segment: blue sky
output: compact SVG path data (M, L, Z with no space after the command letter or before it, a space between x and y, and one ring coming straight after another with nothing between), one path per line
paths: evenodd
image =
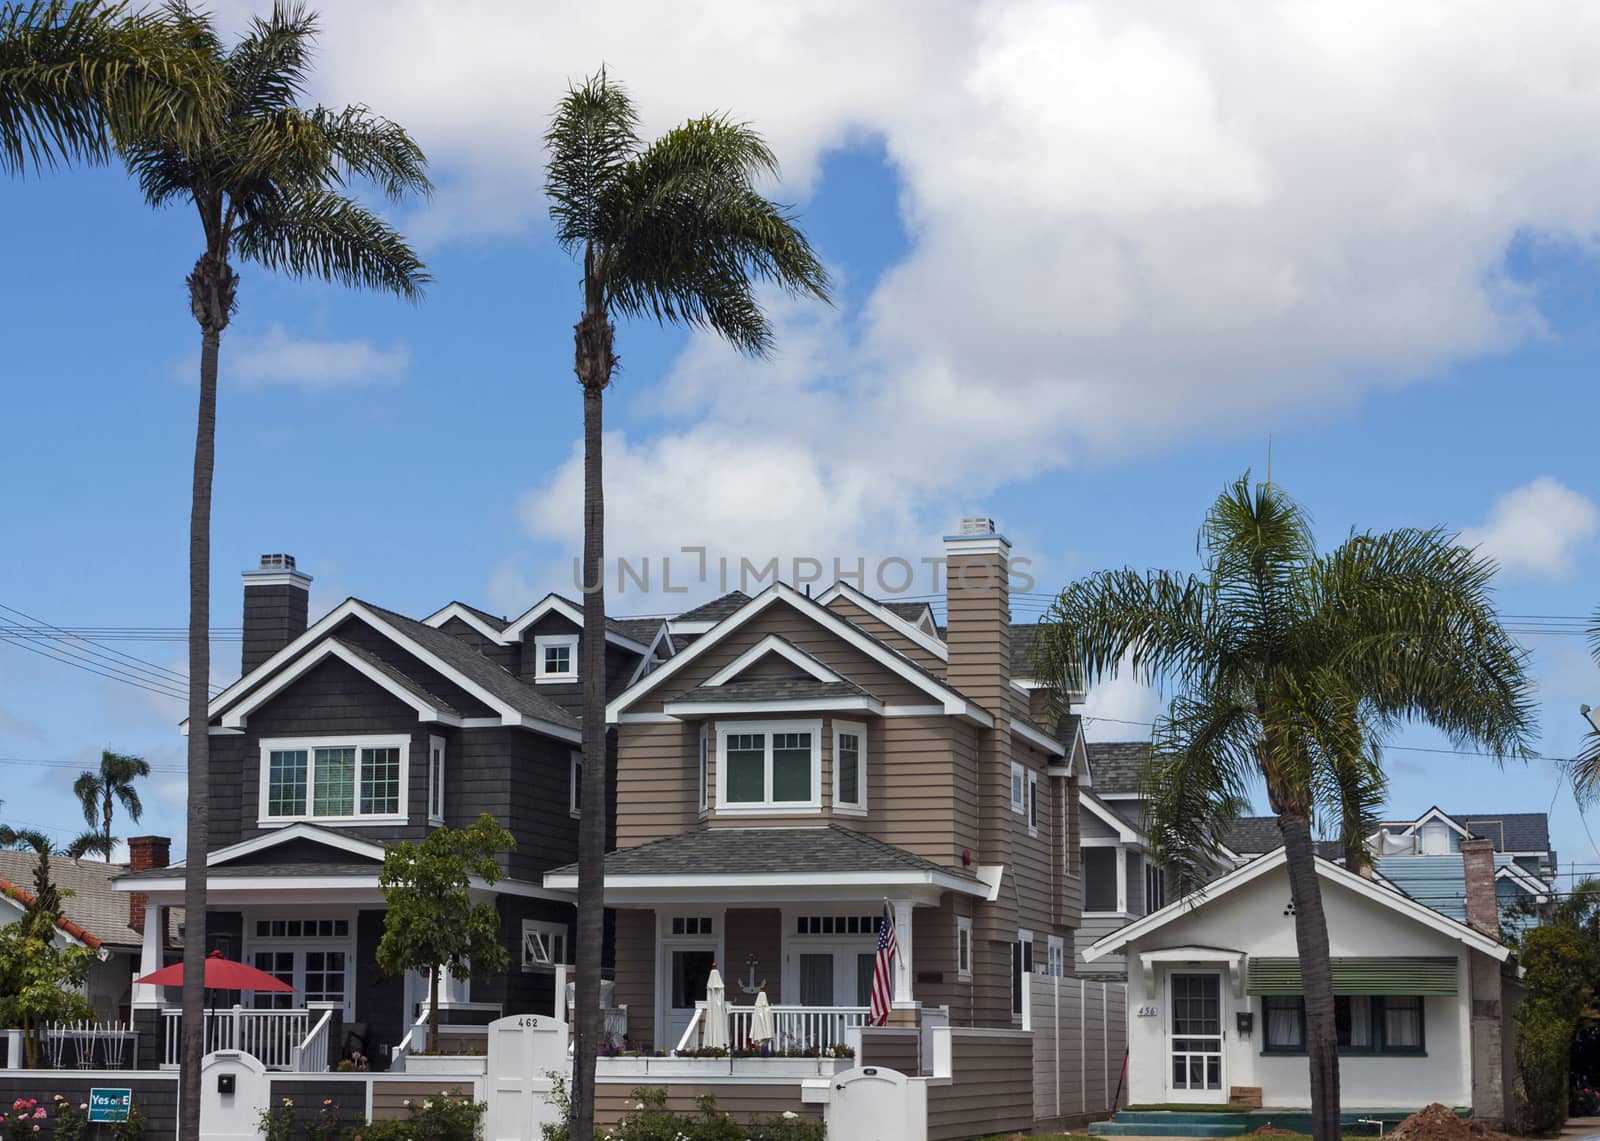
M603 58L633 87L653 131L697 110L731 107L767 130L786 165L782 187L839 282L836 308L775 303L780 350L771 362L743 362L701 338L633 323L618 330L624 368L608 401L612 550L653 559L697 543L729 555L937 555L939 537L963 513L988 512L1036 564L1040 591L1107 565L1193 567L1199 516L1226 481L1265 466L1309 508L1327 544L1352 529L1439 524L1468 531L1505 562L1499 597L1506 614L1587 616L1598 602L1592 363L1600 334L1595 155L1573 146L1600 110L1589 87L1531 84L1582 58L1587 34L1558 21L1441 34L1427 19L1352 28L1345 4L1252 21L1260 53L1173 5L1139 12L1040 2L908 7L840 28L825 4L797 5L778 38L713 2L683 25L619 2L534 27L521 16L494 19L494 37L431 23L423 0L406 0L382 38L370 36L358 5L328 3L316 98L365 102L414 128L434 159L438 196L396 217L419 240L436 280L421 306L286 280L243 266L239 313L224 342L213 567L215 625L238 624L240 572L262 551L292 551L315 577L314 610L354 594L419 615L455 597L509 613L568 581L577 534L578 397L570 367L577 275L543 225L536 136L562 84ZM182 626L197 342L182 283L197 250L194 220L181 210L151 213L120 172L78 170L0 185L7 228L4 502L0 603L62 626ZM144 753L156 766L143 828L181 835L179 704L0 644L1 817L73 834L81 825L67 786L102 747ZM1600 865L1600 854L1548 761L1503 772L1415 730L1388 755L1397 812L1553 810L1561 858ZM1581 736L1578 702L1600 703L1600 678L1580 636L1533 636L1546 756L1570 756ZM1121 684L1092 697L1090 713L1139 723L1157 708L1153 696ZM115 645L174 671L184 656L176 641ZM619 599L617 612L658 613L679 604L658 596ZM216 682L236 672L238 642L218 641ZM1139 727L1100 720L1095 737L1138 736ZM410 50L426 62L411 70L384 61Z

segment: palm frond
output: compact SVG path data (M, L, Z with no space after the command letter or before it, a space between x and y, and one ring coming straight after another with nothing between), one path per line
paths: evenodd
M570 89L558 105L544 138L548 154L545 188L557 240L569 253L599 240L601 205L640 150L637 113L624 87L609 80L604 69Z
M99 820L101 799L104 787L101 775L91 770L84 770L74 782L73 793L79 801L86 822L92 829Z
M228 55L222 69L230 95L228 117L234 120L272 114L293 106L303 92L317 26L317 17L301 3L286 3L275 0L272 16L265 18L257 17L252 20L249 31Z
M358 105L336 112L319 107L312 112L311 119L326 140L329 153L346 174L372 182L392 201L400 201L412 195L430 195L433 188L426 171L427 161L421 149L404 129Z
M190 145L221 112L222 89L207 61L207 45L171 12L128 12L126 4L81 0L35 0L31 3L0 5L0 173L22 173L69 159L98 162L109 157L112 145L158 129L181 145Z
M400 234L375 214L340 194L313 189L273 197L256 213L242 221L235 236L240 257L297 277L313 277L350 286L391 292L410 300L418 300L429 277L422 263Z
M81 833L70 842L64 851L70 858L79 859L86 855L97 855L109 862L114 853L115 838L108 838L104 834L91 829Z
M1147 805L1144 826L1155 859L1176 877L1178 895L1198 890L1211 878L1219 860L1221 840L1230 824L1249 809L1248 782L1258 766L1255 744L1259 731L1253 709L1223 694L1209 693L1175 697L1153 728L1151 759L1141 775L1141 793Z

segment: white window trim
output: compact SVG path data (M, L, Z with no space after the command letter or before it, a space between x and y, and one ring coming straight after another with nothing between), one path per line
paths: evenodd
M709 725L703 723L700 727L698 741L698 773L699 795L698 810L700 816L704 817L709 812L709 791L711 730Z
M352 734L294 738L262 738L259 742L258 826L267 827L303 822L349 826L375 826L406 822L408 818L408 799L411 757L411 738L407 735ZM355 802L360 804L360 756L363 749L397 748L399 752L400 766L398 812L391 814L373 815L319 816L312 812L315 795L315 750L349 747L357 749L357 764ZM272 816L268 814L270 759L272 751L307 751L306 813L286 816Z
M867 815L868 798L867 785L868 751L866 727L862 722L834 721L832 739L834 775L833 784L833 810L835 814L859 816ZM857 786L858 798L856 803L841 801L839 794L839 743L841 734L851 734L858 738L858 775Z
M972 918L963 916L957 916L957 941L956 939L958 981L971 982L973 977L972 966ZM965 950L965 962L963 966L963 945Z
M1011 811L1018 815L1025 815L1026 809L1026 771L1024 766L1014 760L1011 764L1011 783L1010 787L1011 805Z
M429 825L444 825L445 784L447 757L446 742L442 736L430 735L428 740L429 758L428 778L429 782L426 795ZM435 804L434 795L435 786L438 791L438 800Z
M1049 935L1047 939L1047 970L1051 976L1063 977L1065 973L1065 944L1063 936Z
M581 818L581 783L579 771L583 763L583 754L579 751L573 750L569 756L569 813L572 818L577 819Z
M1013 961L1012 968L1014 985L1015 973L1019 971L1026 973L1037 973L1035 957L1033 932L1028 929L1018 929L1016 943L1028 945L1027 953L1019 953ZM1013 1010L1012 1021L1020 1023L1022 1019L1021 1010ZM1027 997L1024 993L1023 1001L1026 1006ZM1008 987L1008 995L1012 988Z
M562 634L560 635L540 635L535 637L535 683L570 683L579 680L579 634ZM548 672L546 668L546 657L545 652L547 648L558 648L563 646L568 647L570 670L559 673Z
M529 935L559 936L561 940L561 959L568 959L570 935L568 926L563 923L532 919L524 919L521 926L522 938L519 949L521 962L521 970L528 973L546 971L553 972L557 963L553 954L549 963L530 962L527 953Z
M357 914L352 911L321 905L310 904L295 907L291 912L279 909L259 910L246 910L241 913L241 935L238 960L253 966L255 951L291 950L303 952L307 950L341 951L346 954L346 982L344 1017L353 1019L356 1002L357 976ZM281 918L312 919L332 918L349 920L348 935L342 936L292 938L255 935L256 921ZM296 957L296 983L304 982L304 960Z
M820 813L822 807L821 784L821 758L822 724L820 720L743 721L721 722L716 723L716 814L721 815L752 815L788 813ZM730 734L765 734L764 790L770 798L758 803L729 804L727 794L727 739ZM811 733L811 798L805 801L775 801L770 799L773 782L773 738L775 733L806 733Z
M1039 834L1038 823L1038 774L1030 770L1027 775L1027 783L1025 791L1025 817L1028 827L1028 833L1031 838L1037 838Z

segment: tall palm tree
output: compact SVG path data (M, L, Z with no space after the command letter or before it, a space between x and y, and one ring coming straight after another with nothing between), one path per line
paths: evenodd
M583 689L582 748L587 758L581 795L576 981L577 1010L573 1102L573 1141L592 1139L595 1060L601 1033L599 993L603 913L603 865L606 830L606 760L603 556L602 401L615 369L613 316L643 317L710 330L751 356L768 354L773 330L756 294L761 283L827 300L827 276L792 214L763 196L756 183L777 174L777 160L757 131L719 114L692 119L648 143L638 136L636 111L628 94L602 71L570 90L557 107L545 138L548 154L546 188L557 239L582 265L582 311L575 329L575 372L582 391L584 432Z
M1436 529L1354 534L1330 554L1317 553L1306 516L1276 485L1251 486L1247 473L1214 501L1200 533L1204 573L1105 571L1066 586L1055 602L1039 640L1048 676L1094 681L1115 672L1125 658L1139 677L1173 684L1177 694L1154 728L1153 751L1167 759L1146 772L1152 844L1186 889L1198 886L1227 824L1241 811L1253 781L1263 781L1284 842L1305 996L1314 1138L1319 1141L1339 1138L1338 1056L1328 938L1311 836L1313 815L1336 821L1347 848L1383 778L1375 742L1404 721L1432 723L1459 745L1479 744L1497 758L1527 758L1534 724L1526 655L1506 634L1489 600L1493 566Z
M1569 766L1575 794L1581 805L1591 805L1600 795L1600 713L1594 712L1586 704L1581 711L1592 726L1585 734L1580 752ZM1600 608L1596 608L1588 634L1591 652L1597 666L1600 666Z
M83 850L93 849L103 854L108 863L114 846L112 827L114 804L120 802L132 822L137 823L142 816L142 804L133 781L150 776L150 766L143 758L116 753L108 749L103 751L99 770L83 770L73 785L73 793L79 800L86 822L92 831L98 824L101 843L85 846Z
M15 174L50 167L65 159L103 163L110 157L116 139L156 126L179 139L192 139L219 108L221 94L179 24L163 11L129 12L125 4L85 0L36 0L0 5L0 173Z
M203 47L205 65L224 94L223 111L193 142L158 132L133 139L123 147L128 165L151 206L186 205L199 214L203 250L186 281L189 303L201 335L199 407L194 458L189 542L188 739L189 814L186 839L184 968L180 1137L197 1138L205 928L205 853L208 843L209 540L220 339L235 310L239 279L231 263L234 257L289 274L385 291L415 301L428 279L422 263L397 231L346 193L349 181L368 181L393 201L431 192L423 152L402 128L357 105L338 110L299 107L316 29L315 17L300 6L278 3L269 19L256 19L231 51L224 48L208 17L179 7L174 16L186 36Z

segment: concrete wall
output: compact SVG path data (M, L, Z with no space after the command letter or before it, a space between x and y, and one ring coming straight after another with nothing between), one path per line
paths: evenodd
M1223 970L1222 1025L1225 1033L1223 1086L1261 1086L1265 1106L1298 1107L1309 1106L1308 1060L1303 1056L1262 1054L1264 1008L1261 998L1235 996L1222 964L1156 964L1152 991L1137 964L1137 952L1168 947L1220 948L1262 956L1297 956L1287 877L1281 866L1227 894L1213 899L1130 946L1128 988L1131 1100L1133 1105L1196 1100L1191 1096L1176 1098L1168 1091L1167 1027L1171 1016L1166 984L1171 973L1211 969ZM1424 999L1425 1055L1344 1055L1341 1059L1341 1096L1345 1106L1375 1109L1412 1109L1436 1100L1450 1106L1471 1105L1470 1001L1471 987L1467 949L1458 941L1357 895L1350 887L1323 879L1322 886L1332 956L1448 956L1458 958L1458 995ZM1254 1033L1246 1039L1237 1034L1235 1015L1244 1009L1254 1012ZM1154 1008L1151 1014L1140 1017L1139 1008Z

